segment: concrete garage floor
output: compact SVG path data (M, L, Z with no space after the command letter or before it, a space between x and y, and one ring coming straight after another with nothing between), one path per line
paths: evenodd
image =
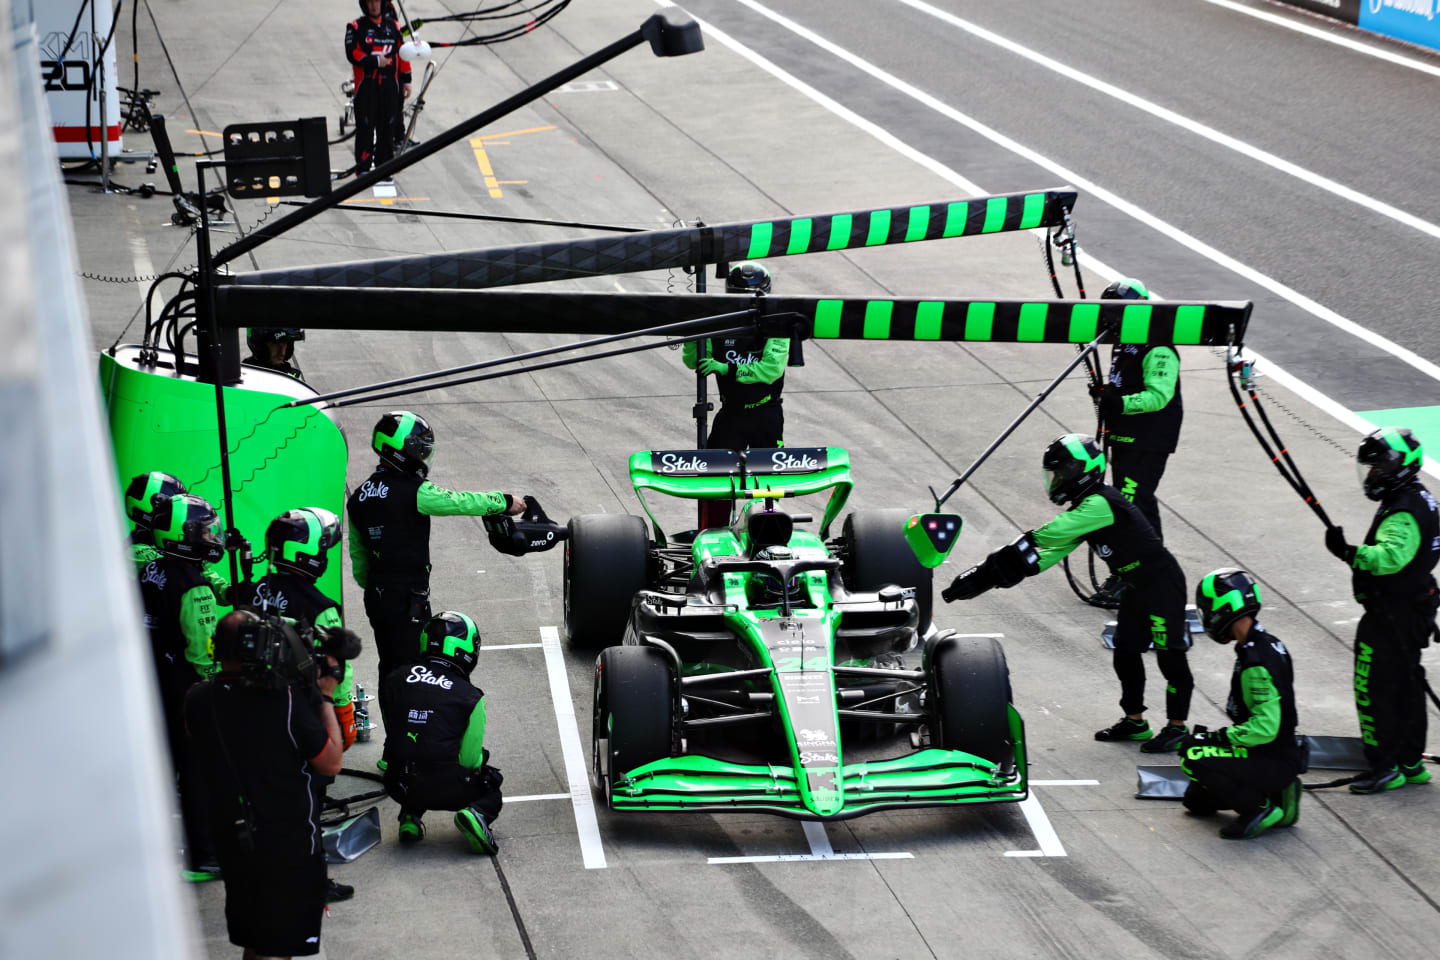
M1026 804L878 814L825 827L763 816L621 816L594 809L586 781L593 653L565 647L559 553L509 559L490 549L478 519L435 522L433 603L475 615L486 639L476 676L489 695L489 745L507 780L497 858L474 858L440 812L417 849L395 843L395 805L383 803L384 842L331 875L358 888L354 900L332 906L322 940L327 957L1055 957L1427 957L1440 933L1440 861L1420 839L1440 833L1433 786L1367 799L1336 790L1307 797L1300 825L1248 843L1226 843L1176 804L1134 799L1136 748L1093 742L1092 732L1116 719L1118 686L1098 637L1107 614L1077 602L1058 572L936 612L938 625L1003 636L1017 704L1027 721L1034 795ZM641 48L397 177L394 205L665 228L679 219L717 222L964 198L964 191L713 41L701 56L660 61ZM424 413L438 434L434 481L458 488L533 492L553 516L640 511L624 472L633 450L691 445L693 378L669 350L344 409L354 485L373 468L364 443L377 416L400 405ZM1262 456L1233 407L1217 350L1182 349L1186 429L1161 488L1167 542L1191 581L1216 566L1243 565L1263 582L1266 625L1293 650L1303 731L1353 736L1349 643L1357 616L1344 568L1322 551L1322 530ZM1074 354L1068 346L813 343L785 386L788 443L849 448L858 480L851 507L927 506L926 485L947 485ZM150 29L141 27L141 55L180 150L218 147L185 129L219 131L226 123L325 114L335 132L347 2L196 6L157 0L152 6L196 115L188 115ZM1022 234L773 260L777 292L845 295L1049 297L1037 238ZM656 9L642 0L577 5L522 42L441 54L421 133L429 136L631 30ZM1054 515L1039 486L1039 451L1058 433L1094 426L1080 376L1065 383L950 502L967 526L953 558L935 573L938 586L994 547ZM549 227L433 220L372 211L383 198L367 195L234 263L237 269L453 250L582 234ZM298 352L309 381L322 392L563 342L566 337L313 331ZM170 225L166 198L102 196L76 186L69 192L83 268L93 275L125 275L183 268L195 261L190 231ZM1350 465L1356 435L1280 385L1262 378L1279 429L1330 514L1357 536L1370 516ZM138 340L143 286L85 281L96 348ZM1191 721L1221 726L1233 655L1200 636L1190 659L1198 682ZM566 283L572 290L684 291L692 280L677 271ZM234 956L224 931L222 885L195 887L209 957ZM373 769L383 737L348 753L346 767ZM369 639L347 563L346 609ZM268 214L261 202L240 202L237 219L248 227ZM373 691L374 656L366 651L356 675ZM332 167L349 166L348 144L333 148ZM1258 302L1251 329L1264 330L1268 304ZM138 183L140 172L121 166L116 179ZM1163 700L1152 663L1151 704ZM1088 252L1125 270L1102 246Z

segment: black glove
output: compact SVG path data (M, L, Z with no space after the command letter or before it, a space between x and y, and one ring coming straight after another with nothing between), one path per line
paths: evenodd
M1112 384L1104 384L1096 390L1091 391L1096 400L1101 418L1106 421L1110 421L1124 414L1123 398Z
M946 603L974 598L992 588L995 584L993 577L984 565L976 565L959 574L946 589L941 591L941 597Z
M1332 526L1327 529L1325 536L1325 547L1331 554L1345 562L1349 566L1353 566L1357 548L1347 543L1342 526Z
M1181 740L1179 752L1183 757L1191 746L1201 746L1229 747L1230 743L1227 734L1227 728L1223 727L1213 731L1207 729L1201 725L1197 725L1192 731Z

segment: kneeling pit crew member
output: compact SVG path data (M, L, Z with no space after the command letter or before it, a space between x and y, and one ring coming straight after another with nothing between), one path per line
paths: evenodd
M397 411L382 416L372 433L372 449L380 456L376 471L353 492L347 502L352 572L356 583L364 589L365 611L372 627L381 681L399 664L412 661L422 625L429 619L430 518L434 516L461 516L521 515L527 510L524 496L497 492L462 492L440 487L426 479L434 452L435 436L425 419L411 412Z
M1295 735L1298 720L1293 685L1293 663L1284 644L1255 620L1262 606L1257 585L1249 575L1237 568L1225 568L1208 573L1196 587L1195 601L1207 634L1219 644L1234 643L1235 660L1225 712L1232 724L1211 732L1198 728L1181 741L1182 768L1192 781L1182 800L1189 812L1203 816L1227 809L1237 811L1237 818L1218 832L1226 839L1250 839L1273 827L1289 827L1298 821L1303 787L1298 777L1302 762Z
M1354 653L1354 696L1369 772L1349 785L1351 792L1370 794L1428 782L1432 777L1422 758L1427 731L1426 684L1421 652L1434 632L1437 604L1440 600L1433 571L1440 557L1440 517L1434 496L1417 480L1423 464L1423 447L1408 428L1384 427L1364 437L1357 452L1357 466L1366 498L1380 503L1362 544L1348 545L1342 527L1329 528L1324 541L1328 550L1352 569L1352 593L1365 610L1356 629Z
M1186 653L1190 641L1185 616L1185 581L1180 567L1134 504L1103 481L1106 458L1090 436L1067 434L1050 443L1042 458L1047 495L1055 504L1071 503L1067 511L988 556L983 563L961 573L941 595L947 602L972 598L994 587L1009 587L1058 563L1083 541L1090 544L1123 586L1114 638L1113 666L1121 685L1120 705L1125 714L1118 722L1094 734L1098 741L1145 741L1140 750L1152 753L1175 751L1188 729L1186 725L1194 684ZM1156 649L1158 665L1168 684L1166 695L1167 725L1156 735L1144 717L1146 675L1142 653L1152 641Z
M382 680L382 709L387 733L384 748L386 789L400 805L399 835L402 842L415 843L424 837L423 814L429 809L456 810L453 822L475 853L493 854L499 849L490 828L502 808L501 773L488 764L489 751L484 748L486 709L484 692L470 682L481 640L474 622L464 614L446 610L428 621L422 632L418 660L395 669Z
M159 553L138 570L138 579L173 768L178 780L186 849L185 879L196 882L215 879L218 875L210 834L208 797L198 770L194 747L185 736L182 704L189 688L215 673L210 647L218 613L216 596L203 571L206 564L218 561L223 554L216 513L207 501L195 495L180 494L161 500L152 517L154 542Z
M334 777L341 771L341 735L329 697L337 680L324 670L314 683L272 683L273 672L260 673L248 659L257 647L257 631L264 626L253 612L239 609L223 617L215 636L215 652L222 666L218 677L195 687L185 699L185 722L204 759L204 770L214 803L215 838L226 891L225 914L230 942L247 950L245 956L283 958L318 954L326 902L326 863L312 781L315 775Z

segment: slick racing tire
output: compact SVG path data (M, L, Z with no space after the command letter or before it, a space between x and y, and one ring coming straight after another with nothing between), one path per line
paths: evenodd
M652 647L631 646L608 646L597 658L594 691L594 722L592 730L592 785L609 802L615 775L672 755L674 740L673 681L669 664L661 652Z
M1009 722L1010 682L1003 648L995 638L942 636L927 646L927 667L933 744L943 749L962 750L1003 766L1013 763L1014 753Z
M855 590L872 591L889 584L914 588L918 617L917 629L922 638L930 626L933 607L933 585L931 571L920 564L905 538L903 529L912 512L901 508L885 508L853 512L846 517L842 535L848 547L851 579Z
M565 628L570 644L579 647L596 648L620 642L629 616L633 595L647 586L648 542L644 521L639 517L623 514L573 516L568 523L569 534L565 544L563 584Z

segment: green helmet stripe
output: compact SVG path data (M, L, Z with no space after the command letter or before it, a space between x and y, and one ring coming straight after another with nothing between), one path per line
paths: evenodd
M155 529L155 541L158 546L162 539L177 541L184 541L184 526L188 516L188 504L177 497L171 501L171 522L169 528L163 530Z
M406 412L402 416L394 434L388 435L377 430L375 436L375 448L377 452L383 447L390 447L398 451L403 451L404 443L415 427L415 418L414 414Z
M1380 435L1392 449L1405 455L1402 466L1407 466L1422 459L1423 455L1423 450L1417 442L1416 447L1412 449L1406 442L1404 437L1399 433L1399 428L1391 427L1385 427L1380 430Z
M1105 466L1104 455L1102 451L1092 458L1086 450L1078 434L1068 434L1063 437L1061 441L1075 460L1084 464L1083 473L1088 473L1093 469L1103 470Z
M1205 597L1212 601L1211 608L1212 612L1220 610L1223 605L1228 605L1231 610L1239 612L1244 605L1244 598L1241 590L1237 588L1232 589L1224 595L1217 596L1215 590L1215 574L1206 575L1202 582L1202 592Z
M296 562L299 551L303 548L306 553L313 556L318 556L322 526L318 517L312 512L308 510L302 510L308 529L308 536L305 544L293 540L285 543L282 550L282 559L288 562Z
M126 497L131 509L148 512L153 509L153 497L159 492L163 485L162 473L157 472L148 473L146 486L138 502L133 498Z
M451 610L452 614L459 617L466 627L466 633L464 637L446 636L442 648L442 654L446 656L453 656L458 650L463 649L472 654L477 652L477 645L475 641L478 635L478 629L471 618L468 615ZM428 629L422 632L420 640L420 648L423 653L429 647Z

